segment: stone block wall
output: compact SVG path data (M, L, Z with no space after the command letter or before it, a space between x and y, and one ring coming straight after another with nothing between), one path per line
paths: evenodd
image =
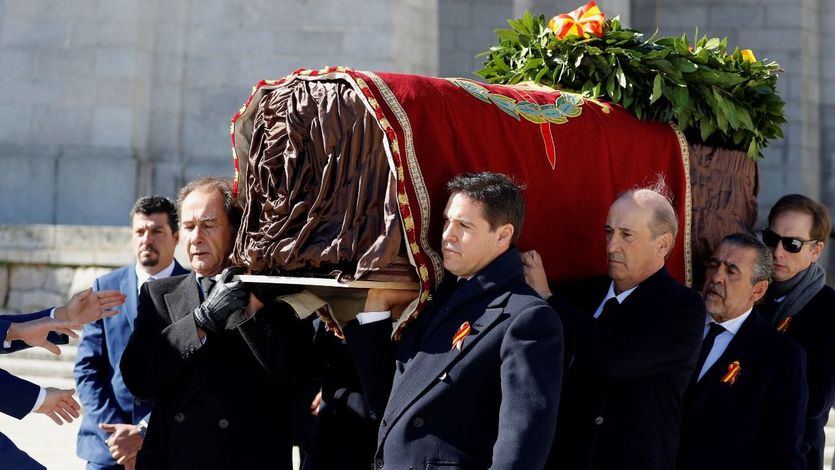
M74 293L90 287L95 278L108 272L114 268L132 262L129 227L107 227L32 225L28 226L10 225L0 225L0 313L27 313L62 304Z

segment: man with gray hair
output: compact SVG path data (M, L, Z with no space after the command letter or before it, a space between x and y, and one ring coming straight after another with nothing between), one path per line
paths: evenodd
M682 470L757 468L761 469L800 470L805 468L801 445L808 394L805 353L794 341L779 333L753 307L765 294L773 274L773 258L768 248L753 235L738 233L724 238L706 264L706 282L702 292L708 314L705 318L704 339L696 368L685 396L678 468Z
M704 304L697 292L681 285L668 274L664 264L672 249L677 231L677 218L662 183L651 189L635 189L622 194L610 207L605 225L609 278L587 282L564 299L551 293L539 255L535 251L522 254L527 282L555 308L564 326L567 347L565 356L569 361L558 420L557 433L547 468L571 469L666 470L674 468L679 435L682 398L696 362L704 320Z

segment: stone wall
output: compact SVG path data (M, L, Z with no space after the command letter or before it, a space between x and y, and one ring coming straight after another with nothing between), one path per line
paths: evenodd
M58 226L50 225L0 225L0 312L26 313L65 303L72 294L91 286L94 279L117 267L133 262L130 241L130 228L124 227Z

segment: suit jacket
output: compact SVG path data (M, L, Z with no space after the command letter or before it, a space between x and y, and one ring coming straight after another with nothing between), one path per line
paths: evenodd
M385 321L362 326L354 322L345 327L349 348L355 359L372 413L381 417L375 463L376 468L400 469L537 469L543 466L552 440L560 393L563 346L562 327L556 314L524 281L519 253L513 248L500 256L462 286L454 288L454 276L448 275L435 294L435 298L415 323L407 327L396 350L396 362L381 359L389 356L391 324ZM453 346L452 339L466 321L472 330L462 341L460 349Z
M19 350L28 348L30 346L22 341L12 341L9 348L2 347L11 323L21 323L48 317L53 309L49 308L38 312L16 315L0 315L0 354L11 353ZM54 344L62 345L68 343L68 336L66 335L50 332L47 339Z
M755 310L749 315L717 361L710 367L700 381L695 381L700 371L695 371L685 396L678 466L679 470L735 470L747 468L767 470L800 470L805 469L801 446L808 393L805 378L805 353L793 341L778 334ZM740 364L739 372L732 380L728 375L730 365L736 361Z
M290 309L277 305L265 307L251 318L233 323L227 330L207 336L204 345L198 337L193 311L201 302L199 288L194 273L146 283L141 288L136 323L120 364L123 379L129 391L139 399L154 401L146 438L137 458L137 469L195 469L264 468L289 469L291 465L291 393L294 377L290 355L301 354L294 345L310 341Z
M368 470L372 464L376 448L378 421L371 418L356 369L344 340L337 338L333 333L326 331L324 322L317 320L318 328L314 343L314 363L319 382L316 390L322 389L321 403L319 411L312 424L309 439L303 445L304 455L301 470ZM297 405L300 412L310 421L309 398Z
M592 316L612 283L608 278L588 283L584 292L574 291L573 304L558 295L548 299L562 319L574 359L566 375L557 434L548 468L567 469L669 470L674 467L680 427L682 399L697 359L704 325L705 307L698 293L677 283L664 267L639 285L619 306L596 319Z
M16 418L21 419L31 412L40 392L40 386L15 376L0 368L0 412ZM0 462L3 468L13 468L17 470L41 470L45 468L16 446L4 435L0 432ZM24 322L49 316L51 308L38 312L21 315L6 315L0 316L0 346L5 339L10 323ZM30 347L21 341L14 341L9 349L0 347L0 353L7 353ZM55 335L51 333L50 340L62 345L66 336L60 335Z
M109 434L97 428L99 423L119 423L136 424L150 413L152 402L135 399L125 386L118 365L133 329L137 313L137 279L135 265L131 264L113 271L95 280L93 286L94 291L117 290L127 295L126 303L119 307L119 315L98 320L84 326L81 340L79 344L74 371L74 376L78 393L84 412L77 439L77 455L82 459L104 466L113 466L117 463L112 457L105 442ZM189 273L175 260L172 276Z
M809 396L803 445L808 470L818 470L823 467L825 442L824 429L827 422L829 411L835 403L835 289L825 285L800 311L793 315L785 330L786 335L796 341L806 351L807 363L807 379Z

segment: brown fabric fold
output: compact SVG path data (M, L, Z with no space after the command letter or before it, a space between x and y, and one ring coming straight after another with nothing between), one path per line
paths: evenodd
M383 146L383 133L352 88L344 81L305 81L297 80L266 93L260 101L254 121L248 161L240 178L246 178L244 215L235 245L234 256L237 263L249 266L251 272L306 270L326 274L334 270L356 278L391 264L401 251L402 237L397 202L396 181L390 170Z
M700 289L704 282L704 262L710 255L724 236L737 232L750 232L756 222L758 209L756 197L758 192L757 171L756 163L743 152L712 147L696 144L689 145L692 197L692 249L694 272L693 288Z

